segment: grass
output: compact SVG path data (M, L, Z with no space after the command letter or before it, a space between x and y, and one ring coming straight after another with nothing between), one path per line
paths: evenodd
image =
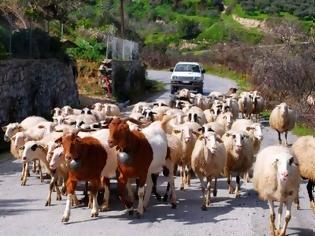
M146 79L146 93L151 94L161 92L165 90L165 84L163 82L155 80Z
M225 77L235 81L237 84L240 90L249 90L250 88L250 84L248 80L248 76L247 75L236 72L229 69L225 66L216 64L216 65L209 66L205 65L204 66L207 72L208 73L216 75L221 77Z
M315 136L315 129L306 125L306 124L301 123L297 123L292 131L293 134L297 136L303 136L310 135Z
M262 118L265 120L269 120L269 118L271 113L272 112L268 110L264 110L261 114Z
M232 12L236 15L243 18L246 18L258 20L265 20L269 17L268 14L263 13L259 11L255 11L247 12L244 10L243 9L240 4L236 4L235 7Z
M258 44L261 40L263 38L263 34L257 29L249 29L243 26L232 18L232 16L228 15L222 15L220 20L213 24L202 32L198 37L199 40L205 39L210 43L227 42L233 40L241 41L250 44Z

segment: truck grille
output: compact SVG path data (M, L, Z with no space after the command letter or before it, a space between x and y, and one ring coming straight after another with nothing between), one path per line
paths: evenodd
M178 77L179 80L184 81L192 81L193 79L193 77L185 77L182 76Z

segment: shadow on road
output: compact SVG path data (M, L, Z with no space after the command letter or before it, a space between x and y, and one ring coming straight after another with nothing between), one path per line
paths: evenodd
M22 171L22 163L18 162L15 158L11 157L13 158L9 158L2 162L1 161L0 168L0 175L11 175Z
M18 215L23 214L29 213L35 211L45 211L45 209L31 209L23 208L23 206L25 206L32 202L34 202L38 200L39 199L0 199L0 216Z
M305 229L297 228L293 228L289 227L289 229L295 231L294 233L287 234L287 236L299 235L308 236L313 236L315 235L315 231L311 229Z

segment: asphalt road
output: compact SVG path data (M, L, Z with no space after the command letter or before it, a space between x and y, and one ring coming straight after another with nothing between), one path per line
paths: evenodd
M192 186L182 191L178 190L179 182L178 176L175 183L177 188L176 192L178 201L177 209L171 209L170 204L159 202L151 197L150 206L145 213L143 218L138 219L134 216L128 216L117 198L115 181L113 181L110 205L111 211L101 212L97 219L91 219L90 210L85 207L71 209L70 224L60 223L65 205L65 196L61 201L55 202L55 192L52 198L52 206L48 207L44 206L49 185L40 183L38 178L32 174L26 186L20 186L19 176L21 169L21 162L12 158L9 153L0 154L0 236L23 235L124 235L174 235L178 236L185 235L234 235L238 236L257 235L269 235L269 212L267 203L259 200L250 183L243 183L241 189L241 197L237 199L228 194L226 181L222 178L218 180L219 188L217 197L212 199L211 207L205 212L201 210L201 193L199 183L195 178L192 182ZM309 202L306 191L305 182L302 182L300 189L301 210L297 211L293 206L292 216L287 233L289 235L315 235L315 217L309 207ZM225 92L230 87L235 86L235 82L206 74L205 81L205 93L214 90ZM263 130L264 134L263 147L277 143L277 137L275 132L266 127ZM149 78L160 80L168 84L170 72L149 71ZM159 180L160 184L159 191L164 191L166 185L165 180L162 176ZM169 89L155 97L164 98L169 98ZM293 142L297 138L289 134L289 142Z

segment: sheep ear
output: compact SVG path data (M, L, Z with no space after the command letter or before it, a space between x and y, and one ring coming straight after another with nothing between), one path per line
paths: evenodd
M18 125L17 127L19 132L23 131L23 130L22 126Z
M229 132L227 132L225 133L226 137L230 137L232 134Z
M199 132L193 131L191 132L198 137L200 134Z
M4 127L1 127L4 133L5 131L6 133L7 127L8 126L2 126Z
M220 142L218 143L223 143L222 139L218 136L216 136L216 141Z
M254 129L256 129L250 126L247 126L246 129L246 131L249 131Z
M203 127L201 128L199 128L198 131L204 133L205 132L205 128Z
M204 140L205 139L204 135L201 135L197 138L200 140Z
M62 137L61 137L56 140L55 141L56 144L62 144Z
M173 132L176 134L178 134L182 132L179 130L174 129Z
M48 146L44 144L38 144L38 147L45 151L48 149Z
M14 142L16 138L16 135L13 135L11 138L12 141Z

